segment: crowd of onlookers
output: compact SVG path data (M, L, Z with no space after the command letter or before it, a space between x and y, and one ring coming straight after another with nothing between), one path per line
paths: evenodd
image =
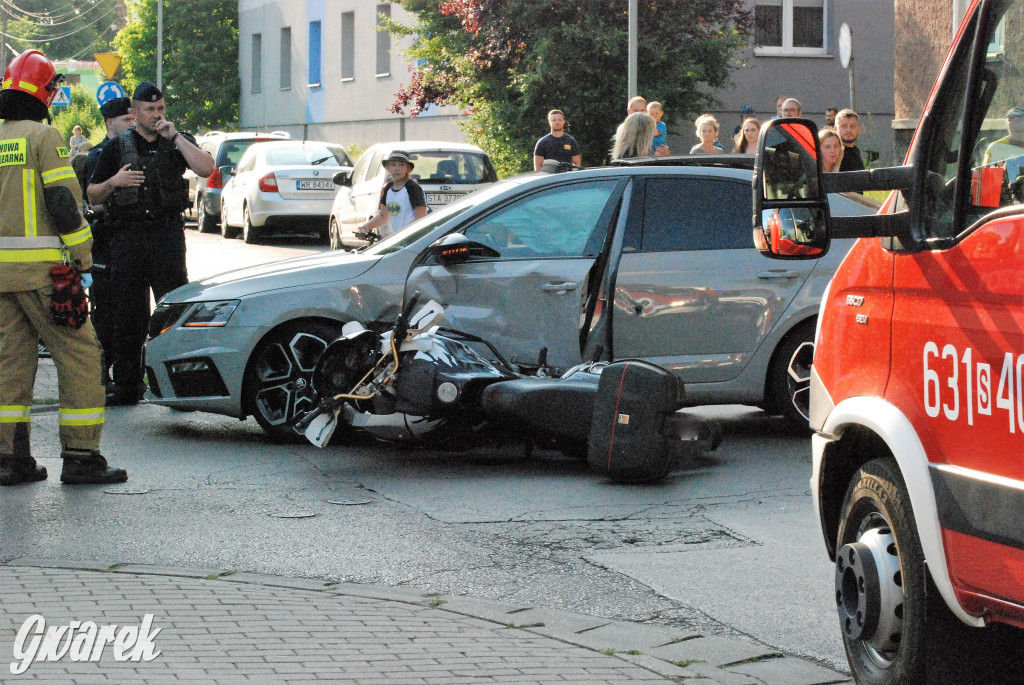
M666 110L658 100L649 102L640 96L635 96L628 101L626 118L618 127L612 141L611 160L673 154L668 145L666 124L662 120ZM825 172L861 170L865 168L862 154L856 143L860 133L859 115L853 110L830 107L826 111L825 125L819 132L823 166ZM740 110L741 122L733 132L729 149L719 140L720 125L716 117L710 114L703 114L695 120L695 134L699 142L689 149L689 154L754 153L762 122L754 116L753 108L745 106ZM534 149L534 168L539 171L547 160L575 166L581 165L581 152L577 141L567 133L564 112L553 109L548 115L550 133L539 140ZM803 108L798 99L783 95L777 98L775 118L803 116Z

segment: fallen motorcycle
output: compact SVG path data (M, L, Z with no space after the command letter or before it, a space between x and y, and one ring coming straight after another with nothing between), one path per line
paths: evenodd
M439 435L465 437L499 431L507 435L529 436L527 441L555 447L570 455L585 457L592 468L618 482L653 482L662 479L681 459L715 449L720 441L719 425L678 411L683 406L684 390L681 381L668 370L645 361L591 362L574 367L558 378L523 375L487 341L440 325L444 310L433 300L412 315L419 293L410 297L391 330L379 335L352 321L321 355L310 379L316 407L296 421L294 429L322 448L337 430L360 430L387 441L426 440Z

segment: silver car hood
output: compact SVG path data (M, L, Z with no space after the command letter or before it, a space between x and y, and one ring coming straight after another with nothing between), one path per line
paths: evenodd
M330 251L237 269L185 284L164 297L165 302L213 301L236 299L273 290L315 285L322 283L343 281L355 278L369 270L381 259L381 255L365 255L340 251Z

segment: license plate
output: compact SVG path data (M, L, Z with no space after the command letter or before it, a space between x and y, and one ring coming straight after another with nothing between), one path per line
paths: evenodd
M430 205L440 205L449 203L463 198L466 194L458 193L426 193L426 202Z
M335 186L333 180L299 180L297 183L297 190L333 190Z

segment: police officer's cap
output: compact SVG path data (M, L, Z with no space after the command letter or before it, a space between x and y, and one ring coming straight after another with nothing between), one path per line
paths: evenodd
M110 119L122 116L129 113L131 106L130 98L114 98L107 101L100 107L101 115L106 119Z
M141 82L136 87L133 92L131 99L142 102L156 102L164 98L163 94L156 85L150 82Z
M410 169L414 168L414 164L407 152L399 150L393 150L388 156L388 157L381 162L382 166L386 167L389 162L396 161L403 162L409 165Z

